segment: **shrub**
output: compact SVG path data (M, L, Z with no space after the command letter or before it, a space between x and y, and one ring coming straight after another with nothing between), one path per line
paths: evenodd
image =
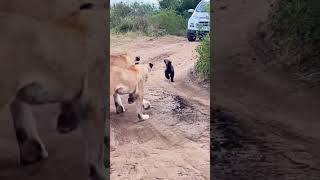
M186 34L187 19L192 15L186 11L190 8L195 8L195 4L201 0L184 0L186 1L178 0L170 1L164 0L158 2L162 5L158 11L154 6L147 4L139 3L135 2L130 4L121 2L114 4L111 8L110 12L111 26L112 32L120 33L135 32L141 32L146 35L156 36L169 34L170 35L176 35L180 36Z
M138 3L136 2L132 4L127 4L122 2L114 4L111 8L110 13L110 18L111 22L110 23L112 30L116 32L125 33L131 31L135 31L133 32L140 31L138 32L148 33L149 28L149 24L148 19L154 12L154 7L148 4L144 4Z
M320 4L319 0L281 0L277 5L272 11L270 16L271 20L271 26L273 33L272 37L274 48L283 52L288 51L286 52L290 54L295 58L290 58L288 64L296 65L301 70L311 69L310 67L320 66L320 60L319 62L320 52L320 14L319 7L320 9Z
M201 0L159 0L159 5L162 10L169 9L176 11L178 14L183 16L186 18L188 18L192 15L186 11L189 9L195 9L195 8Z
M186 27L187 22L186 21L181 15L177 15L175 11L171 10L162 10L157 13L150 18L151 28L150 26L151 33L160 32L164 33L162 34L179 35L185 35Z
M198 57L198 59L195 65L195 70L200 73L206 76L207 78L210 74L210 36L209 34L204 37L203 41L201 41L200 45L196 48L196 52L198 53L197 59Z
M133 19L127 18L122 18L120 23L115 27L116 32L118 32L125 33L133 30L134 24L132 20Z

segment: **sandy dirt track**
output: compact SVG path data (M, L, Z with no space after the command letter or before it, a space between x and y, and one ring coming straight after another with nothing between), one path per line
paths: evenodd
M319 155L320 147L320 114L319 110L320 104L319 87L311 87L298 81L295 77L271 66L263 64L263 58L269 54L257 55L258 43L257 28L259 23L265 20L272 2L267 0L244 1L230 0L220 0L215 3L215 16L214 41L214 78L212 86L214 99L213 106L212 149L211 155L213 179L265 179L282 180L305 179L311 180L320 178L320 159Z
M138 122L135 105L124 104L128 111L119 115L115 113L115 109L113 101L110 102L111 120L111 179L115 180L128 179L136 180L141 179L148 180L146 179L203 180L210 179L209 142L209 103L209 91L195 83L189 73L195 62L194 51L199 42L190 43L184 37L167 36L159 38L111 36L111 52L122 51L126 51L132 54L132 56L140 56L143 63L150 62L154 63L154 69L149 78L145 88L146 92L145 98L151 102L152 108L145 112L150 115L150 119L142 122ZM175 82L172 83L165 79L164 72L165 65L163 62L164 58L168 58L172 61L175 68ZM123 96L123 102L127 102L127 96Z

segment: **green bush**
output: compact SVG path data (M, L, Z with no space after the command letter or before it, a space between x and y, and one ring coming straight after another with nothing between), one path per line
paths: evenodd
M187 17L180 15L179 11L173 9L176 8L166 8L158 10L154 7L148 4L138 3L134 3L130 4L121 2L114 4L111 8L110 13L110 17L111 21L110 24L112 32L120 33L135 32L140 32L146 35L156 36L169 34L170 35L176 35L180 36L185 35L186 31L187 21ZM177 6L173 3L172 3L171 6Z
M171 10L163 10L154 15L150 17L151 28L150 26L151 33L154 33L159 31L165 33L163 34L178 35L185 35L186 27L187 22L186 21L181 15L177 15L175 11Z
M159 0L159 5L161 9L162 10L171 9L169 10L174 10L177 14L181 15L186 18L189 18L191 15L191 13L188 13L187 10L190 9L195 9L195 8L201 0Z
M210 36L209 34L204 37L204 38L201 42L199 46L196 48L196 52L198 53L197 59L198 57L198 59L195 65L195 70L200 73L206 76L207 77L209 77L210 73Z
M116 32L118 32L125 33L133 30L134 24L132 20L133 19L127 18L122 18L120 23L115 27Z
M291 58L292 63L287 64L291 64L304 67L303 69L310 69L305 67L307 66L313 67L318 66L320 67L320 63L319 59L320 55L320 1L318 0L281 0L277 5L272 11L270 16L271 20L271 26L273 33L272 37L274 48L290 54L297 59Z
M121 2L115 4L111 7L110 14L110 18L111 22L110 23L112 31L114 31L120 33L125 33L130 31L137 32L141 32L145 34L147 34L149 30L149 18L154 12L154 7L148 4L144 4L135 2L136 3L130 4L129 4Z

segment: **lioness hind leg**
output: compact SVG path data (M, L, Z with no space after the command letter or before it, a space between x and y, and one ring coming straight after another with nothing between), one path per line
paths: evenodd
M61 112L59 116L58 115L57 126L57 131L61 133L68 133L72 131L78 127L80 119L78 118L76 113L80 113L82 112L78 112L77 109L78 102L74 101L75 102L67 103L62 103L61 106Z
M12 115L16 135L19 147L20 153L20 162L23 166L40 160L48 157L48 153L45 147L38 134L36 127L36 123L33 116L31 106L25 102L21 101L17 97L10 106L10 110Z
M134 103L137 98L138 100L138 96L134 93L130 93L128 99L128 103L130 104ZM148 101L144 99L143 100L143 108L146 110L150 109L151 105L152 104Z
M114 97L114 101L116 109L117 114L125 112L125 109L122 103L122 101L120 95L117 93L116 93L112 96Z
M128 97L128 104L130 104L134 103L135 99L134 94L132 93L130 93Z

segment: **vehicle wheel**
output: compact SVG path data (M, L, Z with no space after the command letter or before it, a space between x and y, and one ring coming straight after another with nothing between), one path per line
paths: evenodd
M196 40L196 36L190 35L188 35L188 41L195 41Z

